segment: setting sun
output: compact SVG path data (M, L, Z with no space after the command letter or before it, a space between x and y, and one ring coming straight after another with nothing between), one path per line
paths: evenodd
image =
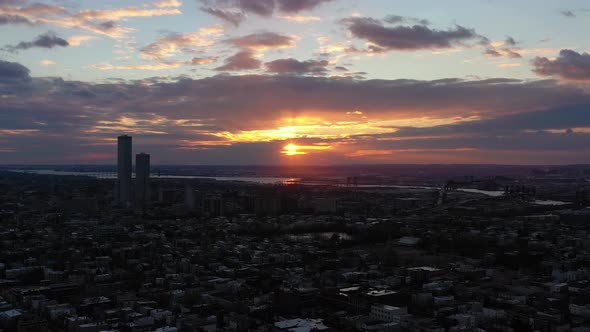
M316 151L327 150L331 148L331 146L325 145L298 145L291 143L287 145L286 145L281 152L283 154L287 156L305 155L309 153L305 150L311 151L310 150Z
M307 153L302 151L298 151L298 150L300 147L294 144L288 144L290 145L286 145L281 153L287 155L287 156L302 155L306 154Z

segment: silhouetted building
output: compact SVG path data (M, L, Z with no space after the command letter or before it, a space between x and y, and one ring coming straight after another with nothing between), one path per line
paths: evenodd
M182 204L184 200L183 193L184 193L182 189L177 187L158 187L158 202L162 204L167 205Z
M136 202L139 207L143 207L149 203L151 195L150 194L150 154L141 153L136 155L136 167L135 190L135 198Z
M118 162L117 185L117 189L116 196L117 202L120 207L127 207L130 205L131 193L132 169L132 136L123 135L118 137Z
M223 198L219 195L209 195L203 198L203 203L203 207L202 205L203 212L210 216L220 216L224 214L224 202Z
M191 184L186 184L185 186L184 203L185 206L190 209L194 209L198 208L200 209L202 204L202 200L201 193L197 190L194 189Z

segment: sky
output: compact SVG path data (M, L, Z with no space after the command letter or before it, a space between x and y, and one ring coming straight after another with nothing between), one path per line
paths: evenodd
M133 135L134 153L151 153L153 164L238 165L425 164L590 164L590 38L586 37L590 21L590 7L586 0L444 0L157 0L153 1L123 0L79 1L69 0L0 0L0 164L115 164L117 135Z

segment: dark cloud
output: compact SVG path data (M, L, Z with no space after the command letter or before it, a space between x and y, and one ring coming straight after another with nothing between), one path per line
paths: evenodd
M483 53L486 55L494 57L501 57L502 55L501 53L494 49L488 49Z
M342 21L354 37L363 39L375 45L380 49L408 51L427 49L435 49L452 48L457 44L475 40L482 38L473 29L469 29L458 25L452 29L446 30L438 30L432 29L424 25L402 26L386 26L380 21L372 18L354 17Z
M482 46L484 46L487 48L483 54L488 56L495 57L500 57L505 56L513 59L522 58L521 54L516 51L519 48L512 48L519 43L511 37L509 35L504 43L504 47L500 48L494 48L489 39L485 38L482 42Z
M430 25L430 21L423 19L402 16L396 15L388 15L382 20L385 22L390 24L409 23L424 25Z
M330 2L335 0L279 0L277 2L279 10L288 13L296 13L305 10L310 10L324 3Z
M363 137L373 149L381 150L394 149L422 149L429 150L431 154L437 149L455 149L468 147L475 150L469 152L472 163L477 153L493 155L492 160L498 161L498 156L504 154L512 154L511 158L508 163L522 162L529 164L532 160L525 161L532 156L546 163L562 164L574 161L587 163L588 159L579 158L580 151L589 151L590 134L575 128L590 128L590 104L582 104L532 112L510 115L501 115L494 118L425 128L410 127L400 128L394 133L388 134L371 135Z
M565 132L573 127L590 127L590 104L581 104L579 105L567 106L556 108L552 108L545 110L500 116L495 118L457 124L439 126L427 128L402 128L394 135L405 136L440 135L459 133L473 135L477 134L492 135L503 135L510 133L528 131L532 131L536 132L557 129Z
M21 42L16 45L12 46L7 46L7 49L13 51L30 49L31 48L44 48L65 47L69 46L68 41L55 35L55 34L51 32L46 33L38 36L32 41L25 42Z
M277 11L284 13L296 13L307 10L311 10L319 6L324 3L335 1L336 0L200 0L200 2L206 5L207 11L208 13L227 20L223 15L218 15L221 13L226 13L228 8L236 8L246 13L251 13L263 16L270 16Z
M227 39L226 42L232 44L237 47L245 49L265 49L280 48L291 47L295 45L296 41L295 37L280 34L272 32L260 32L235 38Z
M532 62L534 67L533 71L540 76L556 76L566 80L590 81L590 54L586 53L578 53L572 50L565 49L560 51L559 57L554 60L551 60L545 57L536 57Z
M522 81L511 79L501 79L470 81L455 79L428 81L406 80L360 80L310 76L262 76L254 75L234 76L220 75L197 80L181 79L175 82L154 82L148 85L144 82L130 83L97 84L49 79L33 79L32 87L36 92L36 98L26 103L33 109L44 109L48 103L60 110L56 114L66 113L75 117L94 108L101 111L91 114L85 114L89 120L112 119L118 115L137 117L147 114L164 114L168 117L191 120L210 119L214 113L215 125L232 127L231 121L238 121L235 125L242 129L252 122L270 120L281 110L289 110L295 114L309 110L319 110L323 112L342 114L349 111L361 111L368 116L389 118L430 116L441 117L461 115L468 116L472 115L497 117L503 114L515 114L575 104L590 104L590 96L583 90L574 86L561 85L554 81ZM253 61L251 53L239 53L226 60L227 68L221 70L254 68L260 63ZM4 99L2 105L8 106L12 100ZM89 106L81 111L80 104ZM16 104L22 106L21 100Z
M32 80L29 74L29 69L18 63L4 61L0 60L0 95L7 96L25 96L31 92L31 84ZM3 115L3 111L0 102L0 128L2 128L7 116Z
M90 153L116 154L116 147L110 139L123 131L135 136L138 149L150 152L161 162L176 162L229 163L263 162L268 163L275 161L284 142L236 143L222 147L223 141L216 133L275 128L281 119L312 114L335 120L349 112L360 111L369 119L443 118L477 116L483 120L428 128L401 128L395 133L376 135L352 136L346 139L346 146L358 146L368 150L391 149L458 149L468 147L479 150L459 153L468 154L471 162L482 160L488 163L503 156L494 151L504 151L523 159L531 157L529 151L538 151L537 160L559 162L572 161L590 146L590 135L578 131L577 127L590 127L590 96L581 88L552 81L524 81L503 78L469 81L454 78L431 81L405 80L364 80L296 75L251 75L237 76L221 75L200 79L180 78L174 81L158 79L135 81L113 81L109 83L90 83L51 78L30 78L27 69L19 64L0 62L0 94L5 95L0 104L0 127L4 129L39 130L35 134L7 135L0 138L18 151L2 158L4 162L57 162L65 160L81 161L80 156ZM334 162L348 161L341 155L327 150L328 160ZM129 127L117 122L122 117L133 119L134 125ZM543 148L568 151L569 155L548 152ZM316 139L329 144L339 142L335 139ZM112 163L114 159L105 159L104 163ZM521 159L505 159L509 163ZM451 159L453 152L445 152Z
M329 64L329 62L324 60L315 60L299 61L295 59L290 58L288 59L281 59L272 61L265 64L267 72L287 74L314 74L319 75L324 74L328 71L327 67Z
M202 11L226 21L236 26L240 25L245 18L245 16L242 12L238 12L219 8L207 7L201 7Z
M25 17L24 16L14 15L0 15L0 25L15 24L16 24L34 25L34 23Z
M241 9L247 12L251 12L263 16L270 16L274 12L275 6L275 2L271 0L239 0L237 4Z
M10 83L28 81L30 80L29 72L30 73L29 69L22 65L18 63L13 62L9 62L0 60L0 84L5 83Z
M377 54L387 52L387 49L373 45L369 45L366 49L361 49L353 46L345 49L345 52L350 53L375 53Z
M118 26L117 22L110 20L112 21L107 21L97 24L97 28L98 28L102 31L109 31L117 28Z
M504 44L508 46L515 46L517 43L515 39L513 37L507 36L507 37Z
M385 17L383 21L387 23L394 24L400 23L404 23L406 22L406 18L404 16L394 15L389 15Z
M504 49L504 50L506 54L509 58L517 59L518 58L522 58L522 55L519 53L511 49L507 48Z
M232 71L249 70L258 69L261 65L261 61L256 58L254 53L247 51L243 51L227 58L222 66L215 68L215 70L220 71Z
M572 18L576 16L574 12L570 10L565 10L560 12L561 14L562 15L569 18Z
M520 113L552 107L583 103L590 103L590 96L580 89L572 86L562 86L552 81L540 81L534 82L511 80L464 81L460 80L444 81L378 80L359 81L351 79L338 79L304 76L219 76L201 80L182 80L177 83L161 85L158 89L148 92L137 92L142 96L141 104L128 108L159 113L159 105L166 100L184 100L184 104L177 104L175 112L186 115L188 110L196 119L214 113L222 125L231 125L224 120L236 119L241 127L250 121L260 121L274 117L281 110L290 110L295 113L310 110L319 110L338 113L361 110L368 116L390 117L411 116L434 116L439 117L461 115L497 116L501 114ZM236 114L241 114L240 119L236 118ZM197 113L190 110L199 109Z

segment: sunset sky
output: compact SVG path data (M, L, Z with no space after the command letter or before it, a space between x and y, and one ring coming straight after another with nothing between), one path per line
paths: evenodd
M295 165L397 163L590 164L590 7L587 0L447 0L176 0L148 1L0 0L0 164L115 164L117 135L133 135L135 153L150 152L154 164L252 164Z

